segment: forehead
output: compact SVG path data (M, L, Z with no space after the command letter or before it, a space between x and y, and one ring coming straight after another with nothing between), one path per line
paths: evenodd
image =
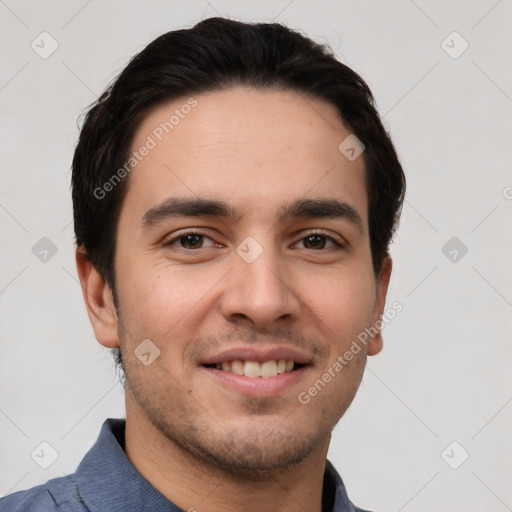
M351 133L340 120L335 108L327 102L311 99L290 91L272 91L238 87L182 98L158 106L148 114L138 128L130 151L144 154L129 173L129 185L123 208L129 205L131 214L143 215L145 211L171 196L209 197L227 202L246 219L252 214L261 218L275 214L281 205L300 198L319 197L337 198L354 206L366 226L367 216L364 161L362 157L350 162L338 149L338 145Z

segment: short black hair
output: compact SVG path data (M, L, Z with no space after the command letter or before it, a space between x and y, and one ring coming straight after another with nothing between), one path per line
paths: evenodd
M364 157L368 203L369 233L374 273L378 274L397 226L405 193L405 177L392 142L384 127L376 110L373 95L365 82L358 74L336 59L330 47L316 42L295 30L278 23L248 23L216 17L201 21L191 28L171 31L157 38L131 59L125 68L86 113L72 162L72 191L76 245L84 248L90 261L109 285L116 300L114 259L118 219L129 182L129 174L126 169L130 148L136 131L150 110L162 103L194 94L222 90L239 85L262 89L287 90L299 93L309 98L327 101L335 107L345 126L365 145ZM105 194L106 186L116 176L120 179Z

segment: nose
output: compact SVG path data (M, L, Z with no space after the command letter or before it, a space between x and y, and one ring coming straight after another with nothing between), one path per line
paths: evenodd
M265 329L281 322L290 323L299 318L301 307L290 272L287 272L284 261L279 261L274 252L266 248L259 257L251 263L247 262L237 254L233 254L233 267L226 277L224 290L221 300L221 310L224 317L230 322Z

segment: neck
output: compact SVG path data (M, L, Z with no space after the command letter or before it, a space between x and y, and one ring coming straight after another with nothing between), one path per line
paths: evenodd
M141 475L164 496L184 511L215 512L222 510L226 512L267 512L278 510L285 512L321 512L323 480L330 436L305 459L294 467L281 468L252 476L245 475L239 477L223 470L194 455L168 438L147 419L127 393L126 400L126 428L125 451L127 457Z

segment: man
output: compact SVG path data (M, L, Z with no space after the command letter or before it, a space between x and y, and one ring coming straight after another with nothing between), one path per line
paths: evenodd
M83 124L74 157L72 177L77 266L86 306L98 342L115 351L126 392L126 420L109 419L104 423L98 441L82 461L76 473L0 500L0 510L117 511L356 511L336 470L326 458L332 431L349 406L360 384L367 357L382 350L381 328L391 267L388 247L398 221L405 190L404 175L391 142L374 108L372 95L363 80L322 46L279 24L249 24L212 17L189 29L163 34L137 55L91 108Z

